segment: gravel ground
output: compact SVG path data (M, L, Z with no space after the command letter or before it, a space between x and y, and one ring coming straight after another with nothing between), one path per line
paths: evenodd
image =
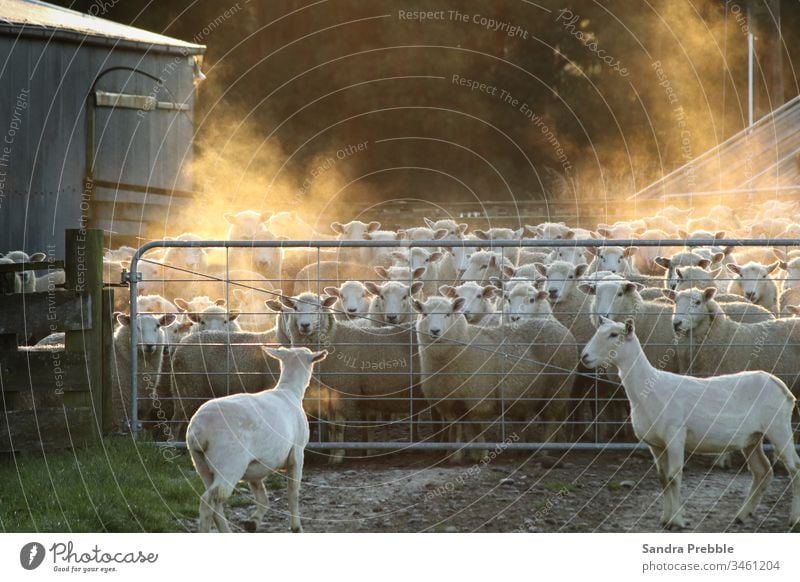
M503 450L486 464L453 464L441 453L386 454L365 458L350 458L336 467L312 458L307 459L301 493L301 508L304 530L310 532L643 532L662 531L658 522L661 510L660 486L649 453L581 452L532 456ZM760 506L758 515L745 525L732 522L749 486L750 474L742 466L727 471L711 467L708 458L691 459L685 470L681 491L690 532L786 532L791 498L787 473L780 467ZM269 480L270 509L257 530L261 532L288 532L287 496L283 477ZM226 509L233 529L241 530L253 506L245 485L241 483ZM186 522L187 529L196 530L196 522Z

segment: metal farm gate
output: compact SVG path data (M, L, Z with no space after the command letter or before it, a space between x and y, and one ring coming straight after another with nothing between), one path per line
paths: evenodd
M392 358L372 362L361 355L374 342L340 344L319 337L313 347L331 352L314 373L322 385L312 382L304 403L313 430L309 448L336 451L342 456L344 449L392 450L515 449L590 450L643 448L632 433L627 417L627 400L620 384L612 377L584 369L565 369L552 363L514 354L517 344L463 344L463 349L477 356L490 354L504 362L501 372L474 371L470 376L481 376L490 386L475 405L492 405L495 413L478 421L467 419L467 409L456 425L468 426L481 437L455 442L447 437L447 426L420 390L422 375L416 355L418 348L411 323L393 326L398 336L381 344L392 349ZM307 289L321 295L326 286L338 286L343 280L322 276L321 266L326 251L350 252L359 248L389 247L401 249L412 247L441 248L442 240L426 241L170 241L153 241L138 248L131 262L130 303L132 321L137 318L137 298L143 285L172 286L191 296L192 285L199 285L206 295L224 298L228 307L237 290L259 294L265 300L291 297L292 282L279 275L266 279L244 276L236 268L238 258L258 248L279 248L286 252L307 252L317 266L316 275ZM264 333L241 342L233 332L219 332L213 341L181 342L181 350L197 350L196 369L165 369L159 388L140 389L138 330L134 324L131 328L132 395L130 427L135 435L149 428L161 445L182 447L186 416L183 422L173 422L171 414L162 412L179 405L194 410L207 398L268 388L277 381L277 363L270 368L266 355L253 367L252 350L278 345L277 336ZM568 414L558 421L559 436L546 442L542 434L548 423L537 415L514 412L521 406L524 411L554 401L526 395L511 399L504 397L503 384L521 373L515 368L523 363L541 366L539 375L551 376L554 382L563 382L566 374L574 374L576 388L559 398L566 401ZM691 247L765 247L765 240L667 240L592 240L591 247L624 246L672 248ZM217 266L204 273L147 257L158 250L175 249L205 249L217 254ZM581 240L484 241L483 247L507 253L521 249L588 246ZM407 378L403 391L375 396L339 388L361 375L380 392L381 385L399 377ZM181 376L191 378L191 384L206 395L176 397L166 384L183 381ZM140 418L138 410L144 401L155 402L160 415ZM771 240L769 247L786 249L797 246L799 240ZM390 413L377 413L366 403L385 402ZM476 241L447 240L447 247L474 246ZM163 269L163 276L148 279L146 266ZM650 330L636 329L644 344ZM242 312L240 316L266 316L259 312ZM355 412L366 405L370 413ZM760 348L772 345L767 337ZM335 386L329 392L322 389L327 384ZM452 284L444 279L435 284ZM251 356L241 357L248 349ZM174 352L176 345L167 345Z

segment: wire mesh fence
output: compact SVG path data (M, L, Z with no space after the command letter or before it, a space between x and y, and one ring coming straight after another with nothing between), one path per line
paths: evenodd
M131 262L130 311L135 322L145 296L156 294L185 306L188 310L162 306L146 310L155 314L176 313L178 321L161 341L165 353L160 375L140 368L143 336L137 325L131 326L131 427L134 433L148 432L164 443L182 447L187 423L198 407L211 398L266 389L276 384L281 369L262 349L291 344L330 352L318 367L303 403L313 432L309 448L324 449L338 460L346 449L487 449L499 446L515 449L611 449L640 447L629 423L629 403L614 370L589 370L581 364L580 353L593 332L597 317L633 318L650 363L666 371L704 376L760 368L778 374L796 394L800 383L800 325L795 333L793 317L753 306L760 297L743 293L764 282L735 274L722 264L734 246L787 252L797 241L731 240L556 240L496 241L453 240L405 241L154 241L138 249ZM683 265L666 265L663 276L634 274L625 255L607 272L594 273L604 252L633 246L660 250L709 249L722 266L703 280L685 278ZM672 311L687 311L686 322L694 321L698 291L673 307L676 292L717 287L720 301L711 300L726 318L749 325L782 317L790 331L782 336L766 326L754 342L752 334L722 339L692 327L680 328ZM549 272L547 253L557 249L578 249L596 267L578 267L579 273ZM389 261L398 262L405 253L407 269L391 284L386 280ZM486 266L470 262L478 247L497 253ZM742 297L721 297L732 281L742 287ZM415 264L410 248L424 249L429 263ZM342 294L346 281L359 281L361 293ZM441 264L460 254L465 261L446 270ZM379 254L385 262L377 265L368 258ZM520 251L528 262L520 266Z

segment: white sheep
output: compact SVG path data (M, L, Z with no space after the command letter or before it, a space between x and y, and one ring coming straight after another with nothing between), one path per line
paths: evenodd
M694 252L690 251L682 251L675 254L671 257L657 257L654 262L658 266L665 270L664 281L664 286L668 289L675 289L678 282L675 269L681 267L699 267L704 269L709 268L712 264L712 260Z
M505 274L503 269L510 269L513 271L513 263L507 258L498 252L488 251L479 251L472 254L469 260L468 267L461 276L461 281L474 281L480 284L488 284L491 277L501 277Z
M431 297L425 303L415 300L414 307L420 314L416 327L419 346L423 393L449 426L450 440L457 442L484 441L479 423L495 419L501 415L516 420L528 420L538 413L542 419L546 442L554 440L561 431L568 414L567 399L572 389L574 368L577 363L577 350L570 332L556 322L542 319L533 319L518 325L487 327L469 325L461 312L464 300ZM457 461L463 457L460 449L452 457ZM505 402L506 410L501 410L500 402Z
M193 322L191 333L202 331L223 331L238 332L242 330L237 320L241 312L234 310L229 311L224 307L215 305L208 307L201 312L187 312L186 316Z
M451 299L463 298L464 302L461 309L468 323L475 325L496 325L499 321L499 317L495 313L496 309L493 300L496 290L495 285L480 285L473 281L468 281L457 286L443 285L439 287L440 294Z
M308 422L302 403L311 378L314 363L322 361L327 355L327 351L312 351L306 348L282 349L266 348L265 353L280 361L280 377L276 387L254 394L237 394L213 400L202 405L191 419L187 432L187 445L195 467L206 488L200 503L199 532L209 532L213 521L220 532L230 532L222 507L239 480L247 481L256 499L256 509L251 518L251 524L258 526L268 507L268 496L263 480L284 467L288 473L288 493L291 531L301 532L299 501L305 449L310 435Z
M414 273L418 269L424 267L425 269L419 280L424 281L423 292L427 295L435 294L440 284L453 282L458 275L452 268L452 262L445 266L440 262L447 253L437 250L430 250L419 247L411 247L405 251L396 251L392 255L397 265L409 267Z
M369 254L367 262L372 265L390 265L392 262L392 252L399 250L399 247L374 247L365 249ZM377 230L363 234L364 239L370 241L393 241L398 240L398 236L395 231L387 230Z
M669 528L686 528L680 496L681 479L686 453L716 453L743 452L753 479L746 501L736 516L737 521L744 521L753 514L772 478L772 469L763 449L763 439L768 438L789 473L792 492L792 504L789 523L793 530L800 529L800 460L794 448L791 420L796 401L783 382L778 378L764 371L751 371L708 378L697 378L675 374L657 368L649 362L635 333L634 320L629 318L622 324L603 318L596 333L582 353L581 360L587 367L596 367L610 363L617 367L631 407L631 420L636 437L648 445L654 458L663 490L664 502L661 523Z
M357 281L346 281L340 287L330 286L324 288L324 294L338 298L332 308L337 319L343 319L354 320L361 319L369 313L372 300L370 292L367 288L364 283Z
M409 282L419 280L422 278L426 270L426 267L420 267L412 271L410 267L404 266L395 266L397 265L385 268L381 266L374 267L375 272L381 279L386 280L402 281Z
M776 261L768 265L764 265L756 262L750 262L744 265L728 264L726 268L737 276L728 284L728 292L744 296L748 301L761 306L776 314L778 313L778 289L775 280L769 276L774 270L780 266L780 261Z
M422 290L424 283L420 280L410 285L397 281L388 281L380 285L369 281L364 284L366 288L373 296L369 309L369 318L372 324L378 326L410 323L414 311L411 305L411 299Z
M267 230L265 223L270 217L272 213L267 213L250 210L246 210L236 213L225 213L223 216L230 226L229 227L227 237L228 240L253 240L256 235Z
M347 241L352 241L367 240L365 235L379 230L382 227L380 222L374 221L367 223L357 220L353 220L347 223L333 222L330 226L333 231L338 235L338 240ZM342 248L339 252L339 260L346 261L359 261L363 264L372 264L373 256L373 249L366 247L360 248Z
M794 315L794 312L787 307L800 305L800 257L795 256L781 263L781 268L786 271L786 275L782 282L782 287L778 302L781 310L781 315Z
M607 271L624 276L635 276L640 275L633 264L632 258L637 252L639 247L626 247L609 246L605 247L587 247L587 251L595 257L590 266L590 272L603 271Z
M480 240L489 241L488 243L484 243L481 247L492 249L513 263L517 262L519 255L519 247L494 247L491 242L500 241L516 241L521 240L526 228L511 229L511 228L494 227L486 230L478 229L473 230L473 234Z
M150 407L149 402L143 397L148 396L152 399L156 395L162 366L165 337L164 329L174 324L175 314L165 314L158 318L150 314L139 314L137 318L139 345L137 364L139 375L137 383L138 387L139 404L138 408L139 418L144 418ZM112 424L116 430L125 430L130 416L132 394L131 375L131 317L125 314L117 314L116 318L118 326L113 335L114 363L111 370L112 382Z
M551 319L555 321L551 305L548 300L548 292L539 289L526 280L519 280L511 279L505 282L496 280L502 287L495 286L495 293L498 297L500 302L498 312L502 313L502 324L507 325L517 323L532 318Z
M800 378L797 373L796 363L800 357L800 328L794 319L774 319L753 323L740 323L723 311L723 304L715 302L716 288L708 288L704 290L694 289L678 292L674 302L673 325L676 336L687 349L679 351L681 372L701 376L709 376L722 373L733 373L750 369L761 369L779 376L795 394L800 393Z
M14 274L14 293L31 293L36 291L36 278L35 271L22 271ZM30 255L22 251L12 251L0 256L4 260L3 263L8 264L15 263L17 264L24 263L43 262L46 258L46 253L34 253Z

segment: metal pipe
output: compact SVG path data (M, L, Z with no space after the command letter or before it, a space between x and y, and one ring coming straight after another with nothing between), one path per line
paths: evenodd
M747 63L748 71L748 128L752 128L754 121L754 40L752 16L752 6L749 0L747 7L748 32L747 39L748 61Z

